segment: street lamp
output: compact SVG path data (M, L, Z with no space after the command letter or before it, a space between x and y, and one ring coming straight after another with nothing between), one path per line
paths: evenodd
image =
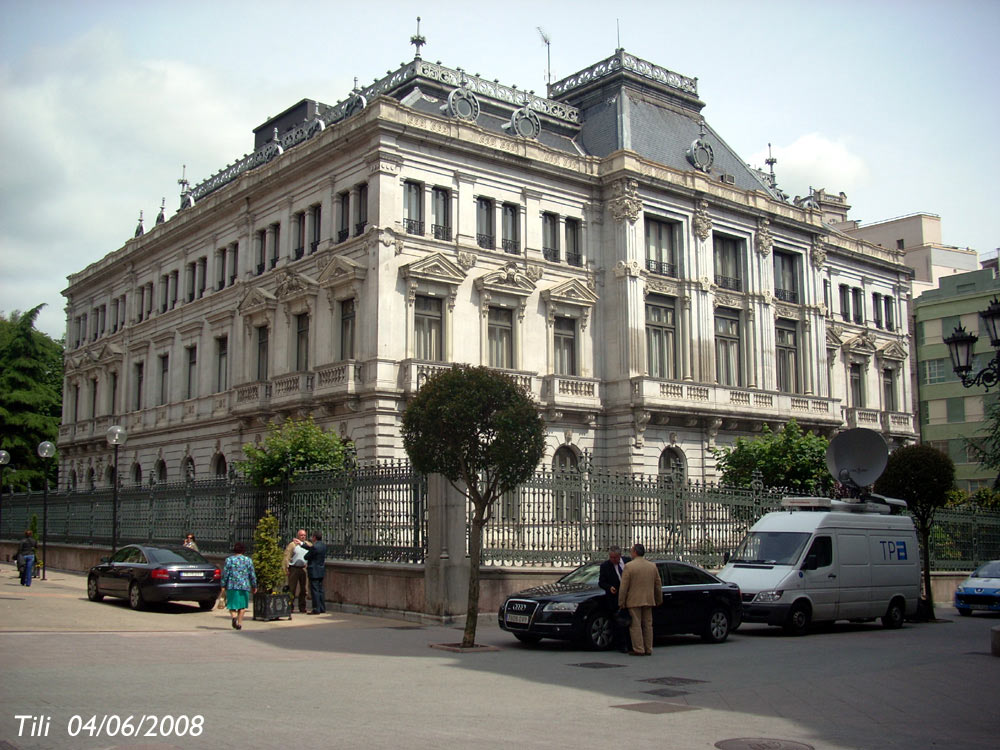
M2 511L3 489L3 476L7 466L10 461L10 454L5 450L0 450L0 530L2 530Z
M948 338L943 338L948 347L953 366L953 370L959 377L964 387L969 388L982 385L987 391L1000 382L1000 299L994 297L987 309L978 313L984 322L991 344L995 351L994 357L979 372L972 374L975 343L979 337L965 330L964 326L959 325Z
M106 437L108 444L114 447L113 492L112 521L112 537L111 541L112 555L116 552L117 538L118 493L119 478L118 475L118 462L119 446L124 444L127 439L127 433L125 429L118 425L114 425L107 430Z
M43 514L42 537L42 580L46 580L48 559L47 554L47 513L48 481L47 468L43 463ZM44 459L52 458L55 454L56 450L55 445L49 441L43 441L38 445L37 452L40 457Z

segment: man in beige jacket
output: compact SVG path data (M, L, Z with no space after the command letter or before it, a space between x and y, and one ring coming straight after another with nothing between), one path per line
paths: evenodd
M651 655L653 642L652 615L653 606L659 605L663 602L662 583L656 564L644 559L645 547L640 543L635 543L631 549L631 560L625 565L619 590L619 607L628 609L631 618L630 633L632 644L631 655Z

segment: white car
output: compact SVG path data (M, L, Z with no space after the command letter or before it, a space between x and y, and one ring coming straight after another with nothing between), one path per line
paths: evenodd
M954 600L954 605L960 615L967 616L976 611L1000 612L1000 560L993 560L982 565L974 571L957 587Z

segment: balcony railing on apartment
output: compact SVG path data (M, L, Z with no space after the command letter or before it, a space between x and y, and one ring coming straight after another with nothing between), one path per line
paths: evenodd
M434 239L446 241L450 241L452 238L452 231L449 225L432 224L432 232Z
M424 222L419 220L411 219L404 219L403 221L405 233L409 234L423 236L424 232Z
M559 254L557 249L547 247L543 247L543 258L548 261L553 262L559 262Z
M569 265L578 267L582 267L582 254L578 252L568 251L566 253L566 260Z
M502 239L502 248L504 252L511 254L520 254L520 244L519 240L511 239Z
M349 229L343 228L338 231L337 238L338 243L344 241L348 239L350 235Z
M740 278L716 275L715 280L716 285L724 289L735 291L742 291L742 281Z
M799 300L799 293L795 290L791 290L776 288L775 291L775 298L789 303L798 304Z
M494 235L477 233L476 237L477 239L477 244L480 248L492 250L495 248Z
M293 259L298 260L304 257L304 247L300 246L293 249Z
M355 236L360 235L364 232L365 228L367 225L367 221L362 221L355 224Z
M660 275L676 278L676 264L668 262L655 260L656 259L646 259L646 269L651 272Z

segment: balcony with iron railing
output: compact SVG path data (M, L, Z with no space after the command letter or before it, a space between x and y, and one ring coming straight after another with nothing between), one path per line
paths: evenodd
M649 258L646 261L646 270L656 274L674 278L677 276L677 269L676 264Z
M488 234L477 233L476 237L477 245L481 248L491 250L495 249L495 239L494 235Z
M776 299L789 303L798 304L799 300L799 294L797 290L776 288L774 294Z
M367 221L360 221L355 224L355 228L354 232L355 236L361 235L364 232L367 225Z
M407 234L422 236L424 235L424 221L407 218L403 220L404 229Z
M557 249L549 247L543 247L542 253L545 260L552 262L559 262L559 253Z
M432 224L432 230L433 238L437 240L450 241L452 238L452 230L450 225Z
M742 281L740 278L717 275L715 277L715 284L721 288L739 292L742 291Z
M502 250L509 254L520 254L520 240L503 238L502 241Z
M566 253L566 260L569 265L578 267L582 267L582 254L578 252L568 251Z
M350 233L349 229L345 227L338 230L337 237L337 241L338 243L346 241L349 237Z

